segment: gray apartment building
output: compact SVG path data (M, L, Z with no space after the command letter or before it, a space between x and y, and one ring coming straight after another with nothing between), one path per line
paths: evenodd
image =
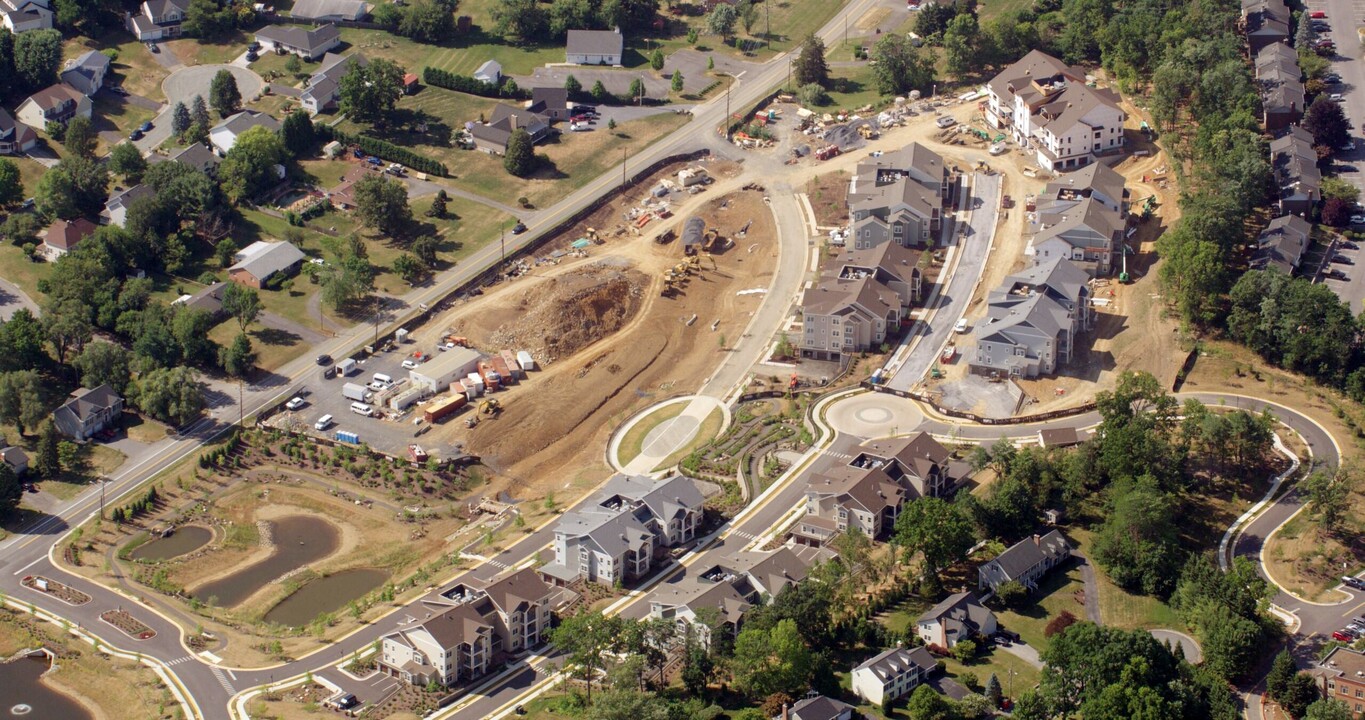
M848 199L852 224L852 248L866 249L890 242L909 247L933 247L942 226L944 208L951 204L954 193L955 179L941 156L918 143L912 143L903 148L859 164L850 183Z
M1106 165L1095 163L1060 180L1048 184L1038 198L1032 238L1028 250L1033 256L1035 264L1042 264L1058 257L1064 257L1096 276L1111 274L1127 224L1125 183L1121 175Z
M803 325L799 343L803 357L824 360L839 360L845 354L857 353L879 345L896 331L914 303L922 298L922 273L919 267L921 252L890 242L863 249L846 250L835 259L826 263L823 273L815 285L805 291L802 301Z
M1006 278L1000 287L989 294L987 319L974 330L976 346L969 359L969 368L973 373L1018 376L1030 378L1053 373L1061 366L1071 361L1075 354L1077 336L1091 327L1093 320L1088 273L1065 258L1055 257L1050 261Z

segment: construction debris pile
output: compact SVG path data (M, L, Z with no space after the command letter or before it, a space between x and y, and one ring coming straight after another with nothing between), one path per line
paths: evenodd
M643 273L598 261L568 275L548 279L532 288L519 298L516 319L498 327L488 339L492 346L526 348L544 365L548 365L616 332L626 325L639 311L648 279Z

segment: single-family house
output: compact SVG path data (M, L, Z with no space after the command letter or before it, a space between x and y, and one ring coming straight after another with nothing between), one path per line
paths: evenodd
M1042 536L1034 535L1015 544L997 557L978 568L978 589L994 591L1007 582L1018 582L1030 591L1036 589L1039 581L1043 575L1070 557L1071 547L1063 535L1056 529Z
M27 470L29 466L29 459L24 450L18 447L8 446L0 450L0 461L7 465L16 476L22 476Z
M1081 431L1071 426L1055 428L1046 428L1039 431L1037 439L1040 447L1045 448L1062 448L1074 446L1080 444L1084 439Z
M255 32L255 38L263 50L283 54L293 54L307 61L314 61L339 45L342 41L339 30L333 23L307 29L298 25L269 25Z
M854 694L866 702L879 706L889 700L894 701L907 696L930 677L937 669L937 662L923 645L910 649L899 647L885 651L856 666L851 673L851 688Z
M1270 142L1271 165L1278 191L1279 210L1283 214L1293 214L1308 218L1321 196L1322 175L1318 165L1318 158L1314 148L1312 135L1304 128L1296 126Z
M136 202L141 199L151 197L156 194L154 189L147 185L139 184L126 189L116 189L106 202L105 207L100 216L101 223L121 227L125 226L128 210Z
M276 132L280 129L280 123L271 116L264 113L252 110L244 110L226 118L210 129L210 142L219 153L225 156L235 144L238 137L249 129L256 127L263 127Z
M1033 50L1000 73L988 83L987 122L993 128L1008 132L1021 147L1035 150L1038 164L1047 170L1060 171L1083 167L1101 156L1120 151L1124 146L1123 124L1127 116L1120 107L1117 92L1087 86L1085 72L1039 50Z
M1255 57L1255 67L1256 79L1262 90L1263 108L1263 123L1267 131L1274 132L1297 123L1305 109L1305 89L1302 79L1302 73L1295 50L1286 43L1273 43L1261 49Z
M557 584L567 584L579 579L611 585L643 577L654 565L657 553L668 547L684 544L694 539L702 518L702 496L690 479L677 475L657 482L643 476L618 475L609 480L591 502L561 516L555 530L553 561L540 568L541 573Z
M220 281L212 284L192 294L182 295L172 302L172 306L182 306L189 309L206 313L213 317L217 317L223 314L222 295L227 286L226 283Z
M1346 705L1356 720L1365 717L1365 653L1345 646L1334 648L1309 672L1317 682L1318 688L1324 698L1338 701Z
M566 51L566 60L569 64L590 65L609 65L618 66L622 64L623 46L623 37L618 28L610 31L600 30L569 30L567 34Z
M481 65L473 74L473 78L479 81L501 87L502 81L501 65L495 60L488 60Z
M18 122L4 109L0 107L0 155L8 155L19 154L27 152L36 146L38 137L33 128L25 124Z
M298 19L320 21L358 21L365 17L369 11L367 4L362 0L297 0L290 11L291 18Z
M1306 220L1296 215L1283 215L1273 219L1265 230L1258 236L1256 249L1252 256L1251 267L1262 269L1273 268L1292 276L1300 263L1304 252L1311 244L1312 225Z
M1089 274L1064 257L1055 257L1048 261L1006 278L1002 285L989 294L987 318L973 330L977 345L969 360L969 369L977 374L1031 377L1053 373L1076 356L1078 335L1092 327L1094 312L1090 305L1092 291L1088 284Z
M537 87L532 89L530 99L527 109L554 122L563 121L569 118L568 97L568 91L561 87Z
M92 103L89 97L70 85L60 83L48 87L31 95L18 106L16 114L20 121L36 129L44 130L49 122L65 124L78 115L89 119L92 115Z
M949 596L916 619L916 632L925 643L951 649L961 640L993 636L997 629L997 621L994 613L983 605L973 592L961 592Z
M278 274L287 274L296 271L305 258L304 253L292 244L284 241L269 242L265 241L256 241L238 253L234 257L235 264L228 268L229 279L240 284L257 289L264 287L271 278Z
M122 415L124 401L113 389L110 385L106 384L93 389L81 388L71 393L69 400L54 411L52 417L56 429L63 434L78 441L84 441L99 432L117 424Z
M868 441L857 447L848 462L814 473L805 492L806 504L805 515L794 525L791 535L798 543L818 546L853 527L874 540L889 533L904 506L922 497L948 497L970 473L970 466L964 462L953 460L951 452L927 433L916 433L905 437Z
M48 29L53 27L53 13L47 0L0 0L0 25L15 34L37 29Z
M207 145L203 143L194 143L174 153L170 158L174 161L192 167L210 176L214 176L221 161L220 157Z
M952 202L955 184L948 168L941 156L919 143L911 143L903 148L859 164L851 180L847 198L850 212L853 249L868 249L889 241L909 247L936 246L945 207Z
M851 720L854 716L854 708L846 703L823 695L808 696L792 704L789 708L784 706L782 714L775 716L769 720Z
M53 222L44 234L40 251L49 262L54 261L66 254L85 238L95 232L96 226L84 218L78 218L69 221L60 219Z
M125 15L125 23L128 30L140 41L145 42L177 37L181 34L181 25L185 18L190 5L189 0L143 0L138 13Z
M101 52L90 50L65 64L61 77L61 82L75 88L87 96L92 96L102 88L111 63L110 57Z
M323 58L318 70L314 72L300 96L300 104L313 115L337 107L340 99L340 82L353 66L365 66L368 60L360 54L342 55L327 53Z
M552 133L549 118L526 109L500 103L494 107L492 114L486 123L472 123L467 126L476 148L492 154L499 155L505 153L507 144L513 132L519 128L527 131L531 138L533 144L543 141Z

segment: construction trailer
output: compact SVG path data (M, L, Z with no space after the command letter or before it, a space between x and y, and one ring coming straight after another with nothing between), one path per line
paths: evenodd
M456 347L442 353L437 353L433 359L410 371L410 379L413 385L426 387L433 394L443 392L454 382L476 369L481 358L478 352L470 348Z
M684 224L682 238L685 256L695 255L699 252L704 241L705 229L705 223L703 219L697 216L692 216Z
M427 406L424 413L424 420L428 423L437 423L452 415L466 405L468 401L465 395L456 393L439 399Z
M525 371L521 366L515 354L510 350L501 350L499 355L505 364L511 378L515 380L520 380L525 378Z
M509 385L515 383L515 378L509 366L504 358L499 354L490 356L488 361L500 377L503 385Z
M337 373L344 377L354 373L357 369L357 362L352 358L344 358L336 364Z
M488 360L480 360L477 365L478 374L484 379L485 392L490 393L496 392L502 385L502 377Z
M466 377L460 378L458 383L452 383L452 391L456 391L456 385L459 385L459 391L463 393L468 400L472 401L478 397L478 388Z
M525 350L521 350L516 353L517 362L525 373L536 369L536 364L531 354Z
M388 404L391 409L397 411L401 411L405 410L426 396L431 394L429 388L423 385L415 385L404 390L388 400Z

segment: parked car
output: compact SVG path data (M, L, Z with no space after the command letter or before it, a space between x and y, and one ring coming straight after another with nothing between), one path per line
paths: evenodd
M249 50L246 54L245 59L246 57L247 62L256 62L259 58L257 51Z
M1347 280L1349 279L1345 272L1338 268L1332 268L1327 273L1329 278L1337 280Z
M1336 73L1329 73L1323 77L1324 82L1331 83L1341 83L1341 76Z
M1358 249L1358 245L1351 241L1341 241L1339 244L1340 247L1344 249L1349 249L1353 250Z
M155 125L150 121L145 121L139 128L144 134L151 131Z
M1350 223L1354 225L1358 225L1365 224L1365 215L1359 214L1353 215L1349 218Z
M1356 148L1356 143L1353 141L1349 141L1341 146L1340 150L1345 151L1354 151Z
M402 362L402 367L409 370L416 369L420 366L415 360L407 359Z
M130 132L129 139L135 141L142 139L144 135L143 131L139 129L134 129L131 134Z
M284 405L287 409L292 411L297 410L304 406L305 402L303 398L295 396Z
M1342 581L1344 584L1355 589L1365 589L1365 580L1352 576L1343 576Z
M1326 19L1328 16L1325 11L1318 10L1316 11L1311 11L1309 15L1310 19Z
M160 52L159 48L155 42L150 42L150 41L145 44L151 53L158 53Z
M111 93L118 95L125 96L129 95L128 91L120 86L111 86L108 88Z
M252 52L258 52L261 48L260 42L253 41L248 44L248 50Z
M1331 634L1333 639L1344 643L1349 643L1353 641L1353 638L1348 634L1342 631L1335 631Z
M968 329L969 326L966 318L960 318L955 324L953 329L955 333L965 333Z
M317 357L316 360L317 365L321 366L328 365L332 364L333 360L331 356L327 354L322 354Z
M949 116L944 116L936 120L936 124L940 129L945 129L956 124L956 120Z
M1329 99L1334 102L1344 102L1344 98L1343 94L1339 93L1329 93Z

